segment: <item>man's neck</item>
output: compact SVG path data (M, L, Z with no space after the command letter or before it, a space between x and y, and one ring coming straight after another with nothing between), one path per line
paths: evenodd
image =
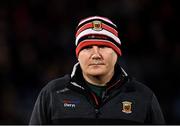
M107 82L109 82L112 78L114 74L114 72L110 73L106 75L97 76L93 76L89 75L89 76L83 73L83 76L86 81L94 85L101 86L106 86Z

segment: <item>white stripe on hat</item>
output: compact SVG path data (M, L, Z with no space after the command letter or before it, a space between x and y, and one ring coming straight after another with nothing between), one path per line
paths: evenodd
M75 43L77 47L78 43L78 42L80 38L86 35L93 34L105 35L113 39L118 43L121 44L121 42L119 38L110 32L104 29L100 31L96 31L91 29L87 29L83 31L76 37L76 39Z
M105 21L115 26L116 27L117 27L113 22L106 18L101 17L97 16L92 16L94 17L90 17L85 19L81 21L80 22L78 25L78 26L85 22L89 20L92 20L95 19L93 20L98 19L96 20L100 19Z

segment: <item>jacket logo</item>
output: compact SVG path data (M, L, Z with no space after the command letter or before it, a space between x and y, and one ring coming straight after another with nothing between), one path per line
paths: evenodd
M64 107L67 108L75 108L77 104L81 103L80 102L79 100L65 99L64 98L63 103Z
M127 113L127 114L132 113L132 102L127 101L123 101L122 104L123 105L122 112Z
M100 21L95 21L91 22L93 23L93 30L97 31L101 31L102 29L102 22Z

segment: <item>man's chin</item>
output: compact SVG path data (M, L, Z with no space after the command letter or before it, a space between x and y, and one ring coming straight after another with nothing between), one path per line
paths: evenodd
M100 71L93 71L89 72L89 75L94 76L100 76L104 75L104 72Z

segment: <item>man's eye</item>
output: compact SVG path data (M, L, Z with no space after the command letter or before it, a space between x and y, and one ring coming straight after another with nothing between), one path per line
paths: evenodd
M87 46L82 49L84 49L88 50L92 48L92 46Z
M97 47L101 48L107 48L107 46L106 46L105 46L102 45Z

